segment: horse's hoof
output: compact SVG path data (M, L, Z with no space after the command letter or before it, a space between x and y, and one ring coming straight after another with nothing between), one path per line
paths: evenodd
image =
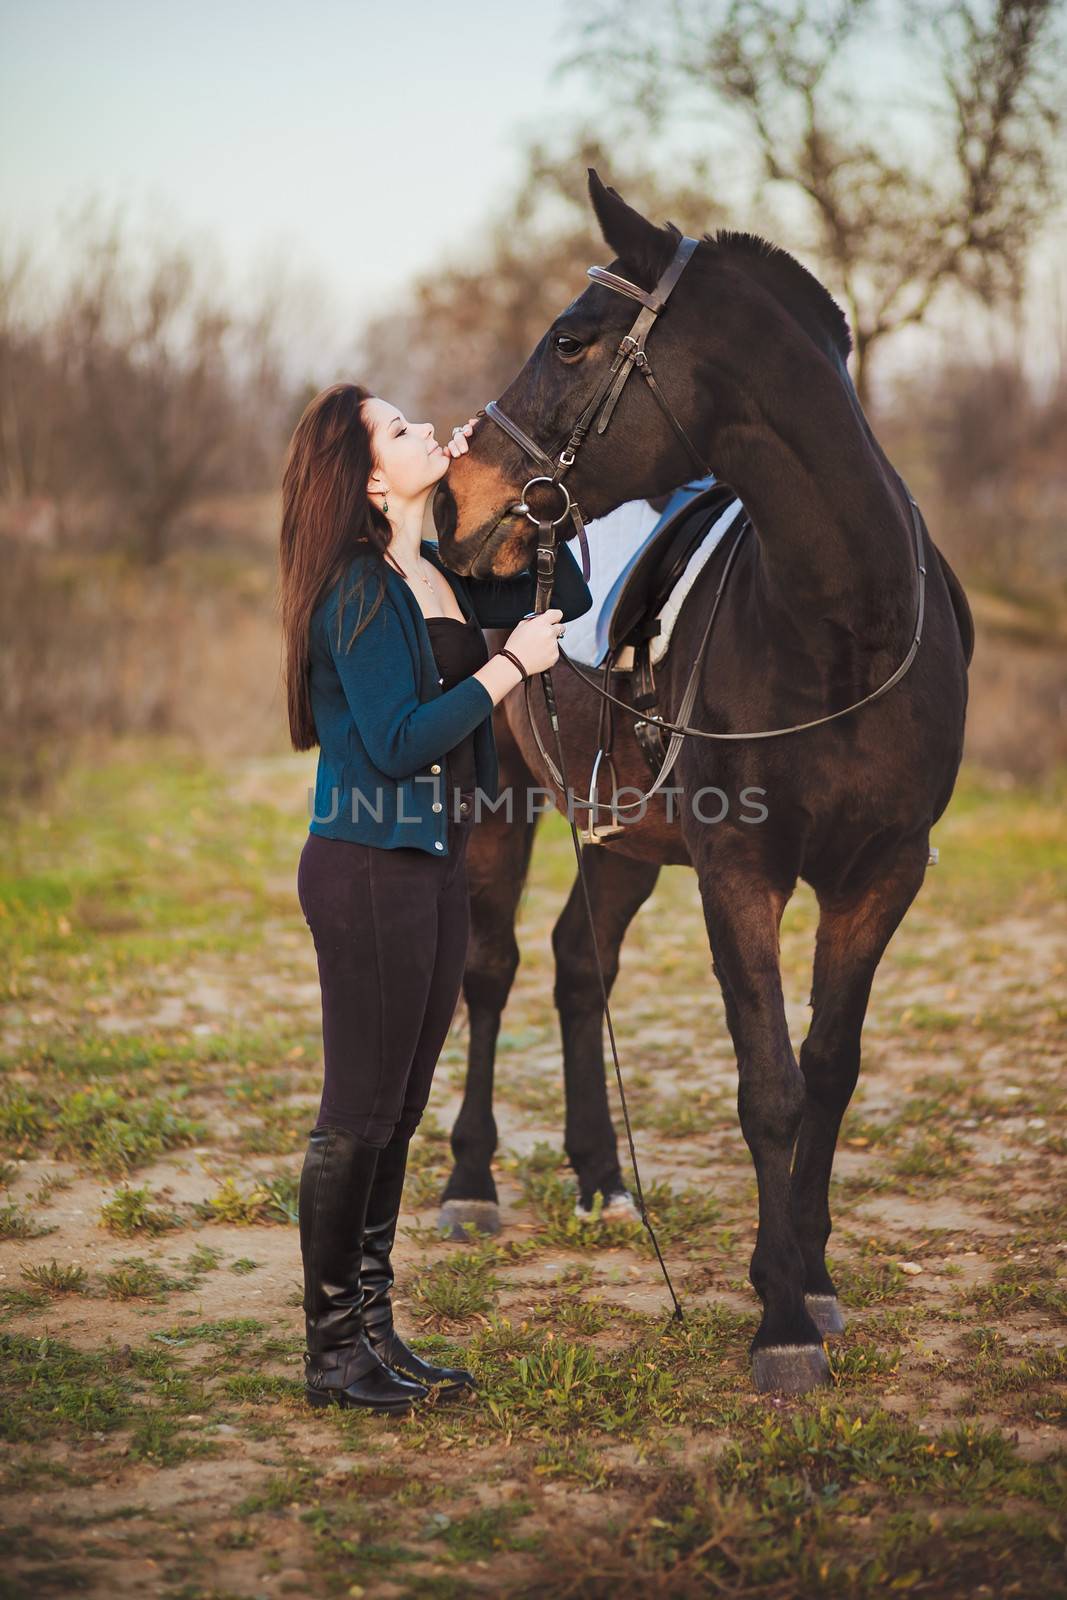
M598 1217L592 1206L585 1206L579 1198L574 1209L574 1216L584 1222L593 1221L619 1223L640 1223L640 1214L629 1192L625 1190L619 1190L606 1197Z
M804 1298L806 1310L824 1339L841 1335L845 1329L845 1321L837 1295L832 1294L806 1294Z
M830 1383L830 1368L825 1351L821 1345L777 1345L758 1348L752 1354L752 1368L755 1387L758 1393L777 1392L787 1394L801 1394Z
M467 1228L472 1225L479 1234L496 1235L501 1231L499 1205L496 1201L449 1199L442 1203L439 1215L439 1230L447 1235L451 1241L462 1242L468 1238Z

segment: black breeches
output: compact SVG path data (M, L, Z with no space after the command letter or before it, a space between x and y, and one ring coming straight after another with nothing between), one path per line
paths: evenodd
M449 856L438 859L415 847L383 848L308 833L299 862L296 891L314 940L320 977L325 1074L316 1128L337 1123L381 1148L395 1135L410 1138L425 1109L436 1064L451 1024L461 989L470 928L466 856L474 806L465 818L450 821Z

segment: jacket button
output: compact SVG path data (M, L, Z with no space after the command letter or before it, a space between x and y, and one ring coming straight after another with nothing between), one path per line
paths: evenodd
M434 848L439 851L444 849L444 844L440 841L435 841Z
M431 766L431 774L439 774L441 771L441 764L436 763Z
M442 803L438 801L432 802L431 810L436 813L442 811Z

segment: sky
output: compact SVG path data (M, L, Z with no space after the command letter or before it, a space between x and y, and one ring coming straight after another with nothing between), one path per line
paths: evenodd
M5 235L46 248L60 214L76 211L92 194L217 242L229 270L252 273L268 259L289 259L327 287L356 319L386 304L403 281L447 251L458 252L519 178L522 137L561 119L578 104L579 85L549 81L566 45L567 0L525 4L404 0L186 0L0 0L0 217Z
M523 142L595 112L578 74L560 78L553 69L575 44L576 20L591 9L578 0L251 0L0 0L0 249L26 241L53 271L61 268L60 219L78 212L89 199L122 204L134 225L194 244L222 272L230 299L261 288L281 270L298 294L303 359L335 360L369 318L401 302L413 275L474 251L490 217L506 205L521 178ZM865 91L899 107L921 93L899 27L891 27L865 65Z

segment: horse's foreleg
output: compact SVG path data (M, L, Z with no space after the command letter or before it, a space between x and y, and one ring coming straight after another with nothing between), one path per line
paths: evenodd
M597 1190L606 1198L625 1192L608 1100L603 1043L604 1008L581 881L576 877L566 904L551 934L556 964L554 999L560 1016L566 1102L565 1149L578 1180L580 1204L588 1209ZM584 847L583 860L605 985L609 998L618 970L621 945L632 918L654 889L660 865L631 859L600 845Z
M758 1184L759 1210L757 1239L750 1266L750 1278L762 1302L763 1315L751 1347L754 1381L759 1391L803 1392L828 1381L829 1369L821 1337L805 1305L803 1260L791 1217L790 1168L804 1106L804 1083L788 1035L779 964L778 928L786 897L758 878L725 871L718 865L701 871L700 884L715 970L721 986L739 1070L738 1106L742 1131L753 1157Z
M858 1079L862 1030L874 975L885 948L922 882L929 847L925 839L897 857L890 872L852 896L821 895L814 970L812 1023L799 1057L805 1084L805 1103L794 1166L792 1188L795 1225L805 1268L805 1291L809 1310L824 1336L840 1332L844 1326L835 1288L825 1263L825 1247L830 1234L829 1183L840 1124Z
M513 820L489 812L477 822L468 846L471 928L462 988L469 1016L468 1066L463 1101L452 1130L453 1169L442 1194L440 1224L455 1238L464 1238L466 1225L473 1224L480 1232L497 1233L500 1227L498 1195L490 1166L498 1144L493 1105L495 1054L501 1019L520 960L515 931L516 913L528 870L537 817L530 819L525 809Z

